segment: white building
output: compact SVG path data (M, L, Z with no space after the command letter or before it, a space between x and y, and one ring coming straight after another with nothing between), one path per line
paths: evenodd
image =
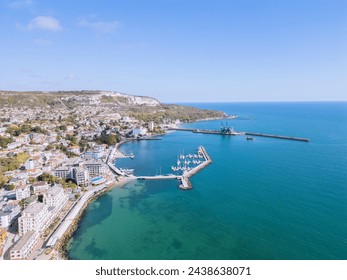
M32 189L34 193L34 194L41 193L47 191L48 187L49 189L49 184L46 182L36 182L32 185Z
M149 131L153 131L155 126L154 122L152 121L148 123L148 129Z
M84 152L83 157L83 158L87 160L92 159L96 159L94 160L100 159L103 155L103 151L102 151L95 149L93 150L91 152L91 150Z
M21 200L26 198L30 196L30 186L25 184L23 185L17 186L16 191L16 200Z
M71 146L67 148L67 151L78 155L79 153L80 155L80 147L78 146Z
M25 163L24 166L26 170L33 169L35 168L35 164L33 159L32 158L28 159Z
M106 166L105 165L102 161L89 161L84 163L84 167L89 171L89 176L91 177L98 176L102 176L106 174L107 170Z
M78 186L79 185L84 186L89 184L90 180L89 171L81 167L76 167L72 169L72 176Z
M142 127L138 127L131 130L133 131L131 132L134 137L143 136L147 134L147 129Z
M7 204L0 212L0 226L1 228L5 228L7 229L11 224L14 219L18 216L20 212L20 208L18 204Z
M21 144L25 144L29 143L30 140L29 135L23 134L19 135L15 140L15 142Z
M51 173L52 169L53 168L49 165L44 165L46 166L42 166L42 169L41 167L42 172L47 173Z
M130 122L131 120L132 119L128 116L124 116L122 119L122 121L126 122Z
M44 203L49 207L54 209L50 210L55 214L57 213L61 210L68 200L68 196L65 193L63 188L58 186L53 186L52 188L51 186L43 196L43 203Z
M42 203L36 203L32 204L22 211L21 217L18 220L18 227L19 235L22 236L28 232L29 231L35 231L42 232L45 228L46 227L49 220L51 218L48 211L48 207L46 204Z
M5 213L7 212L0 211L0 228L8 228L10 225L10 213Z
M27 177L25 175L24 177L22 173L18 173L17 172L16 177L15 177L9 180L8 184L12 184L16 187L18 187L22 185L26 184Z
M20 175L22 173L24 177L25 176L27 177L25 178L33 177L35 178L43 174L42 170L40 169L30 169L17 174Z
M23 144L18 142L13 142L7 145L7 147L8 150L13 150L21 146Z
M46 136L42 134L36 133L32 133L30 134L30 138L33 142L37 143L41 143L45 141Z
M54 176L58 177L59 178L65 179L66 178L71 178L72 176L72 169L68 167L64 166L65 167L61 167L54 170Z
M17 260L24 259L31 253L39 239L39 233L35 231L29 231L25 233L10 251L10 256L11 260Z

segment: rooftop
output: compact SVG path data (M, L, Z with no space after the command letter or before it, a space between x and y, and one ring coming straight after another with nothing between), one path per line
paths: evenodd
M36 214L42 211L46 206L45 204L41 203L35 203L29 206L25 209L24 209L22 213L25 214Z
M24 185L26 184L17 186L16 190L23 190L29 187L29 185Z
M11 250L12 251L20 251L35 233L35 231L28 231L28 232L24 234Z
M62 188L57 186L54 186L52 187L47 190L47 194L50 195L56 196L54 195L56 195L63 190Z
M32 185L36 187L37 186L43 186L47 185L47 182L41 181L43 182L36 182Z

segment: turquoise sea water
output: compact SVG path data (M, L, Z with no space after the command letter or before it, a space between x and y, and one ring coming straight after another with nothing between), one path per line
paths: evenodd
M68 247L69 256L73 259L347 259L347 103L223 103L193 104L198 107L222 110L230 114L239 114L238 118L227 122L237 130L278 134L311 138L310 143L257 137L252 141L247 141L244 136L225 136L194 134L189 132L176 132L168 134L159 141L143 141L124 144L121 148L125 153L135 153L135 159L125 159L117 161L117 166L135 169L135 175L150 175L171 173L170 166L176 163L178 152L193 153L199 145L204 145L214 162L192 178L193 189L189 192L178 189L178 180L156 181L137 181L129 183L121 188L116 188L95 200L88 208ZM221 121L207 121L184 125L188 127L219 129Z

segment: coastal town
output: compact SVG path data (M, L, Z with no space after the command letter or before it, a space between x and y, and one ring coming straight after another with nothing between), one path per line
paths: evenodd
M117 148L122 142L148 139L164 132L169 128L175 127L182 120L164 117L158 122L157 114L152 114L153 120L149 116L137 118L132 114L133 109L124 110L124 105L114 102L116 97L134 108L140 107L155 108L161 105L155 99L136 97L111 93L92 96L92 102L84 103L80 100L80 104L69 107L50 105L45 107L13 104L8 100L12 93L2 95L5 104L0 110L1 117L0 134L0 259L59 259L63 257L59 249L64 246L65 234L69 232L91 198L109 188L122 183L127 175L125 171L117 169L114 165L115 158L134 156L122 154ZM70 100L76 103L81 96L69 95ZM100 99L107 102L100 104Z

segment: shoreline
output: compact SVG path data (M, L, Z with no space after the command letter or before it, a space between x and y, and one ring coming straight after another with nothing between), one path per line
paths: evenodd
M57 243L52 251L56 251L56 257L52 259L59 260L68 260L70 259L67 251L67 247L77 229L78 229L79 223L89 205L96 199L102 195L110 191L115 188L123 186L129 182L134 180L135 178L119 176L123 179L120 181L111 181L110 185L99 191L95 193L90 197L89 197L79 210L78 213ZM124 154L118 149L124 144L133 141L137 139L129 139L118 142L114 148L117 154ZM114 165L117 158L121 158L116 156L115 158L106 160L112 160L112 164ZM78 202L77 202L74 207L70 209L70 213L74 208ZM80 201L83 196L81 196ZM62 221L60 225L64 222Z
M110 191L115 188L124 186L126 184L136 179L133 178L121 176L122 181L117 181L110 183L110 185L106 187L101 190L96 192L89 197L84 203L78 211L78 213L65 231L55 245L52 251L53 256L52 259L57 260L70 260L68 252L67 247L77 229L78 229L79 223L89 205L96 199L102 195ZM124 155L119 149L122 145L129 142L138 141L138 139L127 139L122 141L121 141L114 146L115 154L120 155ZM113 158L107 158L107 165L110 159L112 161L111 165L115 165L117 159L122 157L116 156ZM150 136L153 137L164 136L171 132L165 131L164 133L156 134ZM210 118L208 119L203 119L192 122L205 121L223 119L225 118ZM207 165L213 162L209 159L204 163ZM73 208L69 211L71 212L77 206L78 201ZM194 176L195 172L188 177ZM82 195L79 201L84 197ZM236 118L236 116L232 116L232 118ZM62 221L60 225L64 222Z
M194 121L186 122L180 122L179 124L175 124L173 127L182 127L182 125L186 124L190 124L198 122L210 121L219 120L230 119L234 119L238 118L238 115L226 115L222 117L214 117L202 119L198 119Z
M133 180L129 178L122 181L119 181L114 183L98 192L95 193L90 197L86 201L78 212L77 216L73 220L62 236L54 247L53 251L56 251L56 257L52 260L70 260L67 250L68 243L70 242L79 225L81 219L85 213L85 211L91 203L99 197L110 191L115 188L123 186ZM72 211L73 209L69 210Z

